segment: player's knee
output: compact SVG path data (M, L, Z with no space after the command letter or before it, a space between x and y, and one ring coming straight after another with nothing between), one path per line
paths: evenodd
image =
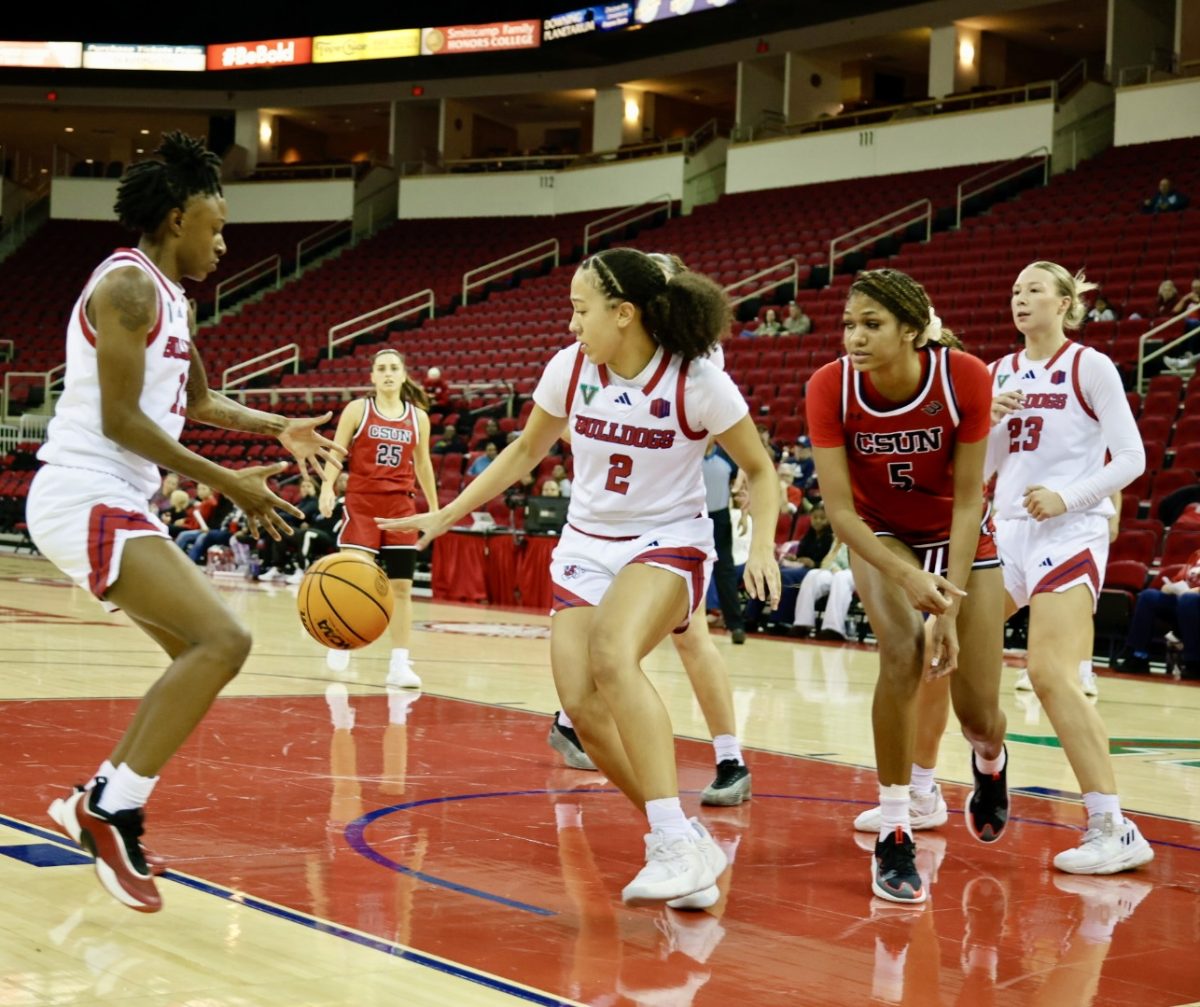
M231 677L239 671L249 655L252 644L252 637L248 629L236 620L229 620L215 632L209 645L217 662L228 671Z
M610 632L601 627L597 627L597 631L592 633L588 642L588 662L590 674L599 687L614 682L629 670L631 663L636 666L636 657L632 657L628 647L615 632Z

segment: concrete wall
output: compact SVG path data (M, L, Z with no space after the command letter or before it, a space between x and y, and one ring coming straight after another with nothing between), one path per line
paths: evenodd
M354 212L354 182L350 179L335 180L263 182L227 185L224 189L231 222L250 223L349 219ZM51 219L114 220L113 208L118 182L110 179L57 178L51 183Z

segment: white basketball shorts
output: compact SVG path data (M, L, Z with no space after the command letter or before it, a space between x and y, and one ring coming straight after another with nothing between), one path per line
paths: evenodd
M41 553L73 581L94 595L109 612L119 608L105 600L104 595L119 576L121 556L125 543L132 538L151 535L170 539L166 526L149 511L148 502L135 487L121 479L103 472L46 464L35 474L26 503L26 519L31 537Z
M1102 515L1087 513L1079 514L1069 513L1040 522L1031 518L995 519L995 537L1001 561L1006 590L1018 608L1028 605L1031 598L1038 593L1059 593L1083 582L1092 591L1094 608L1101 589L1109 550L1108 519Z
M553 613L567 608L598 605L619 572L631 563L643 563L666 570L683 578L688 591L688 616L677 631L685 629L690 615L702 602L715 559L712 522L706 515L673 524L666 528L634 537L603 538L585 533L567 524L551 559L551 577L553 584Z

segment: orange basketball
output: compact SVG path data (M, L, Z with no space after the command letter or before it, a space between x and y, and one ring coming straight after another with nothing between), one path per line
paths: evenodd
M301 620L307 632L322 645L332 649L353 650L373 642L387 630L393 611L393 598L387 576L369 556L350 553L335 553L322 558L309 567L299 587L298 608Z

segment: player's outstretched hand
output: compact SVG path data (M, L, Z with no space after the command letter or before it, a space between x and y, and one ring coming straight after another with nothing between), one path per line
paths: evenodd
M347 452L344 448L319 433L318 428L330 422L333 413L327 412L321 416L302 419L291 419L278 436L279 442L296 458L302 476L310 471L315 478L321 479L321 465L328 462L340 471Z
M929 640L929 653L926 660L924 677L926 681L931 681L956 671L959 652L956 623L956 613L952 610L930 620L933 624Z
M278 542L284 534L293 535L293 529L278 512L283 511L301 520L306 516L298 508L279 497L268 486L268 479L278 475L287 469L288 463L280 462L271 465L250 467L239 470L227 470L226 484L221 489L245 515L251 532L256 537L263 531Z
M744 569L744 583L750 596L766 602L769 609L773 610L778 607L781 594L781 577L778 563L773 552L759 556L752 551Z
M419 532L420 536L416 544L417 551L423 550L436 538L452 527L453 520L448 519L444 511L436 511L405 518L388 518L374 517L375 523L383 530Z
M901 585L910 603L915 609L935 615L941 615L948 612L956 599L966 597L966 593L944 577L912 567L905 576Z
M1041 485L1034 485L1026 488L1023 498L1023 503L1027 512L1039 522L1066 513L1066 506L1060 494Z
M1024 399L1024 393L1018 389L998 394L992 401L990 418L992 426L996 424L1006 416L1022 408Z

